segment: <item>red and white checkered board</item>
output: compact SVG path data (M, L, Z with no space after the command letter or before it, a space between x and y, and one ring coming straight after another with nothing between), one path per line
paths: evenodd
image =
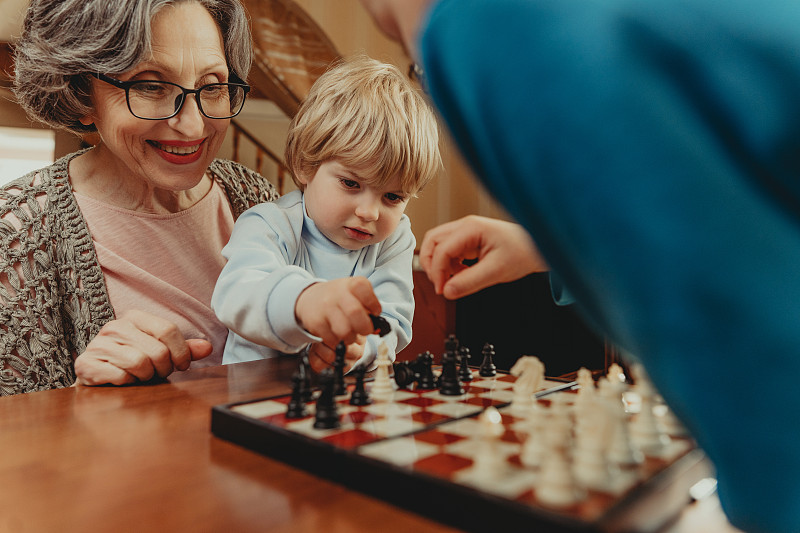
M686 504L686 490L708 472L696 466L703 458L687 439L676 438L660 457L651 457L616 480L607 492L585 491L578 502L564 507L545 506L536 496L539 469L523 466L519 455L526 436L520 427L522 421L509 406L513 398L514 377L500 372L495 378L482 378L474 371L475 379L464 384L464 396L443 396L439 391L395 390L390 401L377 401L365 407L349 406L349 393L336 399L341 420L339 429L314 429L314 401L308 404L309 415L300 419L286 419L289 395L213 408L211 429L216 435L359 490L464 529L480 531L497 522L498 513L507 518L501 522L505 531L529 529L535 525L538 531L615 531L619 528L649 530L661 525L677 511L676 502L653 501L652 493L663 492L665 485L678 493L681 506ZM499 408L505 430L494 450L505 458L502 467L490 476L475 473L475 456L485 452L480 436L478 416L488 406ZM574 399L573 383L546 379L537 395L541 404L547 405L552 394L565 394ZM631 517L642 512L634 510L641 501L646 511L643 518Z
M465 394L458 396L444 396L437 390L395 390L390 401L375 401L370 405L359 407L349 405L349 394L355 387L351 384L348 388L348 395L337 398L338 411L341 418L339 428L327 430L313 429L315 408L314 401L308 403L308 416L300 419L287 419L285 415L290 396L284 396L232 406L234 412L340 448L351 449L424 430L439 424L479 414L487 407L505 405L511 401L514 376L503 374L490 378L482 378L475 373L475 380L465 383ZM551 389L564 387L566 383L546 380L539 391L545 392ZM371 386L369 382L365 385L368 391Z

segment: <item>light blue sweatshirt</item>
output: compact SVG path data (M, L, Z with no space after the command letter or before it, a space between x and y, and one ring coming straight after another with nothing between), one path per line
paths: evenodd
M268 358L283 353L297 353L320 339L306 331L297 323L294 310L297 298L304 289L313 283L346 277L363 276L369 279L382 306L382 315L391 325L391 333L383 337L369 334L361 362L369 364L374 360L380 342L385 342L392 360L411 340L414 307L412 265L416 242L407 216L403 215L395 231L382 242L353 251L342 248L324 236L306 214L302 192L292 191L275 201L257 205L241 215L236 223L230 240L222 252L228 261L221 273L212 297L212 307L219 318L230 330L223 357L223 364Z

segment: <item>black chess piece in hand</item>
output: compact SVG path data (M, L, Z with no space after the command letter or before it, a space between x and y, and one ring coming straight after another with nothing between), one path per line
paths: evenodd
M375 333L382 337L388 334L392 330L387 320L383 316L370 315L371 320L374 328Z

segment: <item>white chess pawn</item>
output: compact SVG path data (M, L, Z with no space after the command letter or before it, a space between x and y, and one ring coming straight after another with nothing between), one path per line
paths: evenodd
M556 507L564 507L575 503L582 498L582 492L575 481L570 463L569 450L571 446L570 441L570 426L563 423L563 415L562 410L555 401L548 411L546 426L541 435L543 443L540 472L535 489L537 499L543 504Z
M612 363L607 370L606 379L614 384L626 384L626 377L623 368L617 363Z
M490 479L500 477L506 469L505 457L499 453L497 443L505 431L499 411L494 407L490 406L478 417L479 427L479 450L473 460L473 475L477 478Z
M641 452L635 448L631 440L629 429L629 416L625 409L621 396L612 384L606 381L599 384L599 395L606 405L608 410L610 429L610 442L607 454L608 461L613 464L626 467L640 463L644 460Z
M575 445L573 451L573 471L576 481L582 486L589 489L606 490L610 485L613 471L612 466L607 459L607 452L610 442L611 429L609 408L605 404L604 399L599 398L594 402L584 407L582 429L575 437Z
M654 415L659 422L659 426L671 437L688 437L690 433L669 407L663 400L663 398L657 397L653 409Z
M641 400L641 408L632 421L630 426L631 436L635 444L645 455L659 457L670 443L670 439L656 418L653 410L657 393L647 377L641 365L636 365L631 368L635 378L636 390Z
M577 373L577 382L579 386L574 406L576 419L580 419L582 410L586 409L588 405L592 404L595 400L596 394L595 383L590 370L586 369L585 367L581 367Z
M383 341L379 346L376 361L377 366L374 380L370 390L373 400L380 402L390 400L394 392L394 388L389 373L389 369L392 365L388 355L388 349Z
M544 446L542 437L545 424L546 408L541 407L536 401L531 407L523 420L515 429L526 435L525 440L523 441L520 453L520 460L524 466L534 468L539 467L543 448Z

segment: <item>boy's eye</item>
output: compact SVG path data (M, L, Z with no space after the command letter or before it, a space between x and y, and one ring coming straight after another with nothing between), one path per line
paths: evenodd
M359 185L357 181L351 179L341 178L340 179L341 183L347 188L358 188Z
M402 196L398 195L394 193L388 193L384 196L390 203L394 204L399 203L401 203L406 199Z

